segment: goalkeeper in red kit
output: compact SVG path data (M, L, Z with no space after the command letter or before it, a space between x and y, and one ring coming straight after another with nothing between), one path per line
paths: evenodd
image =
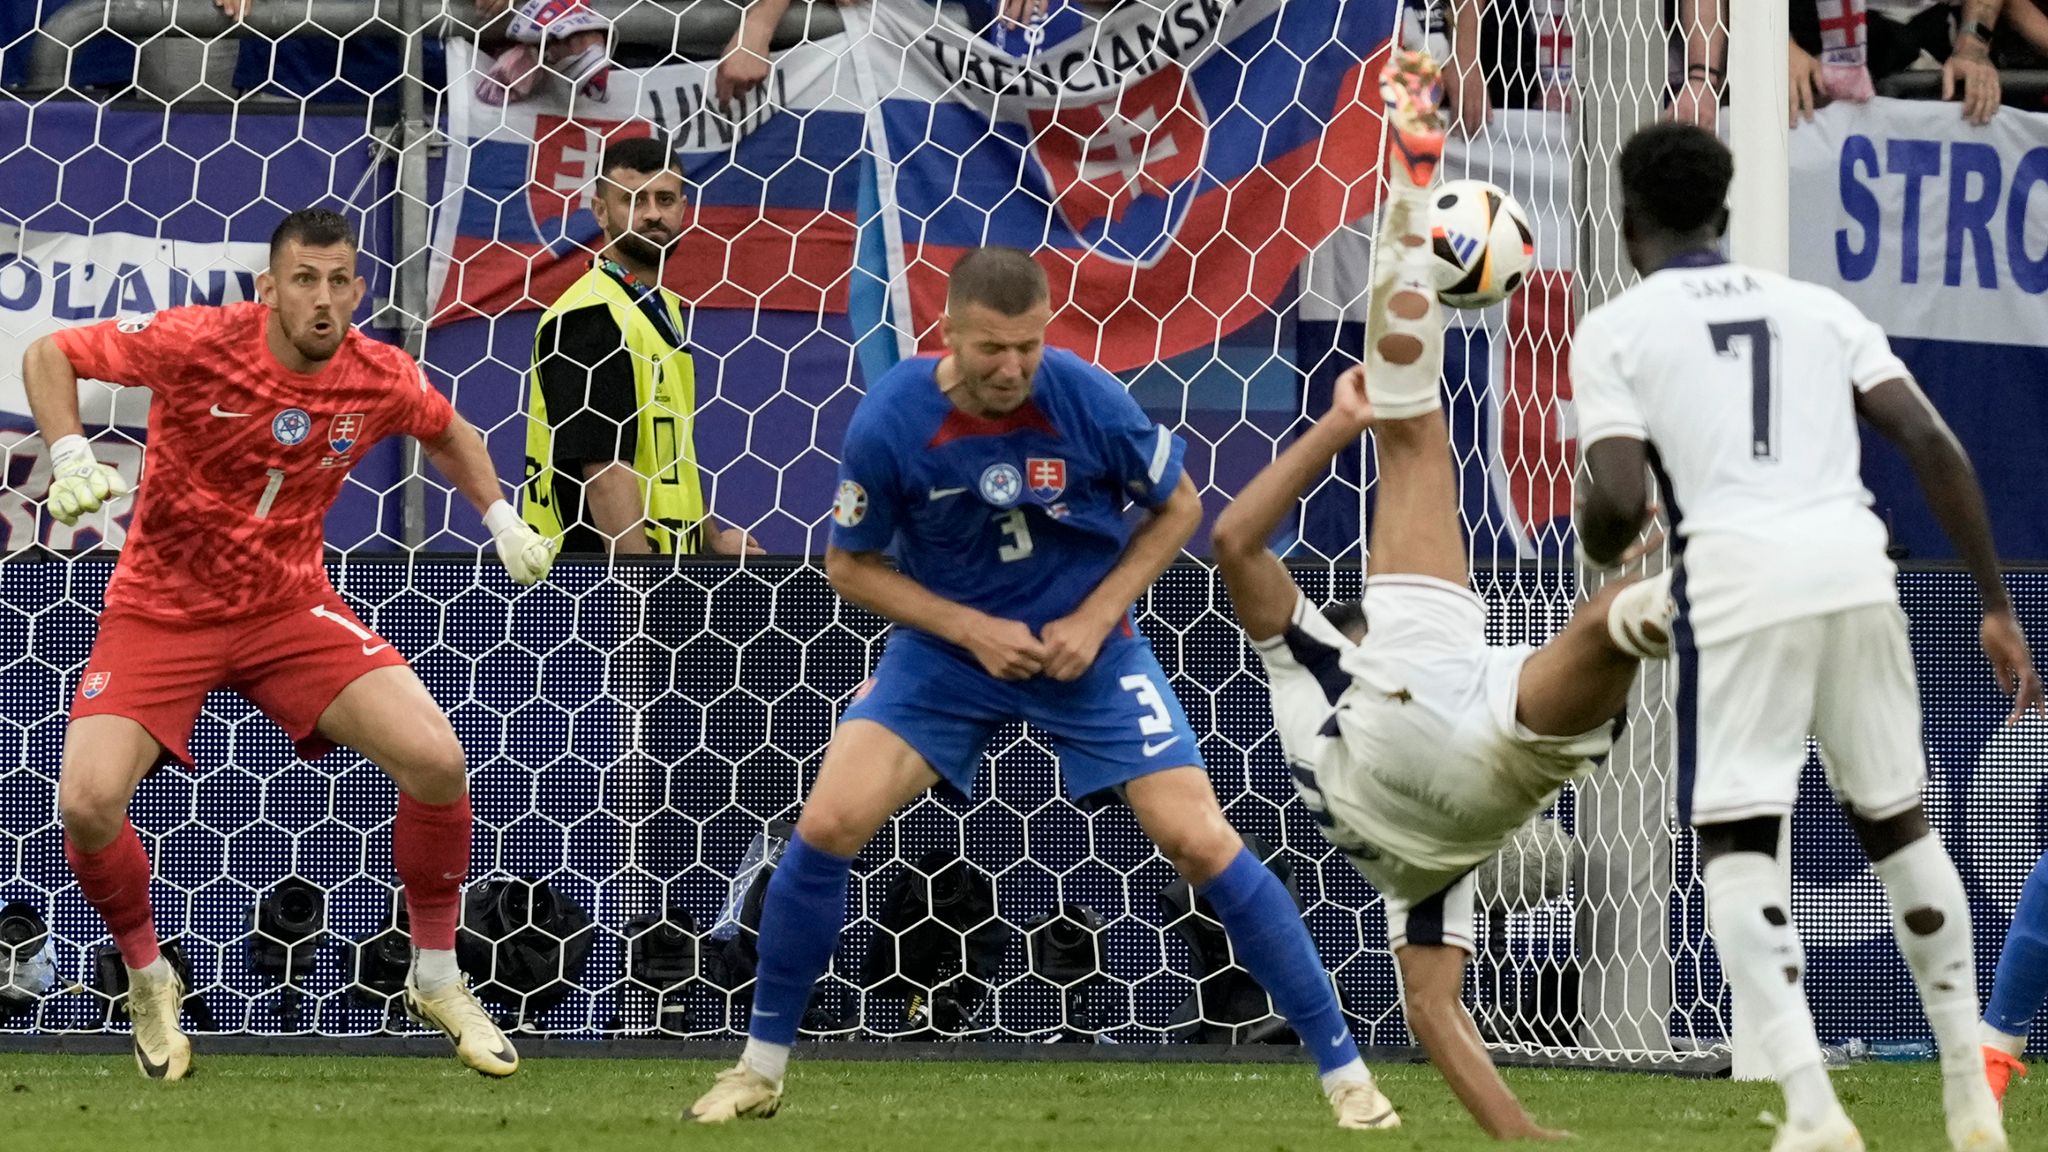
M449 722L400 654L359 620L330 584L323 562L323 522L351 466L384 436L414 435L437 470L481 511L511 578L528 585L544 577L554 552L506 503L483 439L431 385L409 354L356 333L350 319L365 292L353 228L337 213L312 209L289 215L274 233L258 302L184 307L53 333L31 344L22 371L32 412L52 454L47 511L68 525L128 491L117 471L96 461L81 431L78 378L152 389L145 471L126 545L108 586L96 641L73 700L58 789L67 856L84 897L104 916L127 968L136 1062L151 1079L180 1080L191 1071L191 1045L179 1026L183 984L160 954L149 896L151 864L125 811L141 779L163 762L189 763L188 738L209 689L233 687L281 726L308 759L347 745L383 768L399 787L392 853L408 910L415 954L403 997L413 1019L448 1034L462 1063L492 1077L514 1073L518 1054L470 992L455 962L455 934L472 835L464 753Z

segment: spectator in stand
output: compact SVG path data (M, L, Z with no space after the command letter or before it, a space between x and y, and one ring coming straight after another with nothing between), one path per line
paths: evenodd
M1490 82L1501 68L1489 65L1498 59L1497 54L1488 52L1488 0L1407 0L1403 5L1402 41L1407 48L1426 51L1445 63L1441 77L1444 116L1451 130L1468 139L1485 131L1496 105ZM1517 10L1529 4L1500 5ZM1497 46L1501 41L1497 34L1491 43Z
M551 72L582 97L601 103L608 99L608 82L611 70L607 20L588 7L587 0L476 0L478 15L487 20L509 9L513 15L505 34L513 42L501 52L476 86L477 98L490 105L504 105L528 98Z
M1728 31L1723 0L1678 0L1672 37L1681 54L1684 75L1673 80L1673 97L1667 118L1692 123L1710 131L1717 130L1719 109L1726 95L1725 59ZM1667 6L1667 18L1673 14Z
M1407 0L1403 7L1403 41L1411 48L1426 48L1449 63L1443 77L1445 110L1455 131L1468 138L1485 130L1494 105L1482 51L1482 22L1487 0L1451 0L1447 19L1444 0ZM1028 57L1045 44L1057 43L1085 28L1088 16L1071 0L964 0L968 22L987 40L1014 56ZM742 97L766 80L772 68L771 44L776 28L792 0L752 0L720 63L716 91L721 103ZM836 0L845 5L856 0Z
M503 34L508 41L476 83L476 95L487 104L502 105L530 97L549 77L558 77L586 98L602 102L606 97L611 66L606 21L587 6L587 0L474 0L479 27L509 10L513 14ZM273 41L256 36L243 40L234 82L240 92L323 102L361 102L389 94L403 72L403 42L392 35L333 36L311 32ZM446 81L444 44L431 38L424 45L424 80L431 89L444 88ZM244 9L251 0L214 0L226 10L239 3ZM362 0L366 21L375 10L368 0Z
M742 98L766 81L772 70L772 42L775 31L792 0L753 0L745 8L740 24L723 53L716 72L716 95L721 105ZM1043 11L1048 0L1007 0L1005 13L1014 8L1020 17L1030 11ZM843 6L856 0L837 0Z
M1974 125L1988 124L2001 101L2001 86L1990 52L2002 0L1867 0L1818 0L1791 0L1790 91L1792 120L1810 119L1817 107L1832 100L1865 101L1874 95L1874 81L1922 66L1923 57L1939 64L1942 75L1941 99L1961 101L1963 118Z
M30 57L39 38L33 34L71 0L8 0L0 5L0 87L17 87L25 81ZM73 89L97 88L123 90L135 82L135 43L112 33L97 34L73 51L66 83ZM212 0L216 7L238 19L250 0Z
M2000 67L2013 69L2048 70L2048 10L2044 10L2041 0L2006 0L2002 16L2002 32L1994 47L1994 60Z

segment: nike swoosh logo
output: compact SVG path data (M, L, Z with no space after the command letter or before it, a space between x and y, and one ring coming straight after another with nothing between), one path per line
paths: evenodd
M1330 1047L1335 1048L1340 1047L1346 1038L1346 1034L1338 1034L1330 1040Z
M210 415L221 418L246 418L251 414L230 411L226 410L216 403L210 410Z
M362 648L362 655L369 656L375 654L390 647L389 642L374 646L364 645Z
M1154 743L1148 742L1143 745L1143 753L1145 757L1152 758L1176 744L1182 738L1177 735L1162 742Z
M135 1048L138 1060L148 1078L152 1079L161 1080L167 1075L168 1067L168 1060L159 1062L150 1059L138 1043Z
M936 501L964 493L969 490L965 487L955 487L951 488L931 488L928 493L928 501Z

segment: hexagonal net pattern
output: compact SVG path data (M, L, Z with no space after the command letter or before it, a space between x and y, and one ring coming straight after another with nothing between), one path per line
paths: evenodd
M54 791L66 717L130 506L64 528L40 508L50 469L14 367L30 340L63 326L257 298L271 229L294 208L337 207L359 227L365 331L406 346L488 444L511 498L577 537L545 583L520 590L503 577L474 511L407 446L316 421L312 443L349 472L326 528L331 576L366 624L401 650L451 718L469 756L478 826L460 953L486 1000L523 1028L557 1034L728 1036L746 1025L760 895L835 722L880 655L884 623L834 596L821 571L842 436L867 383L904 356L941 349L945 272L964 249L995 242L1030 249L1048 271L1056 310L1050 339L1118 373L1142 408L1187 441L1187 468L1213 513L1318 414L1361 347L1381 135L1375 75L1395 35L1455 60L1448 176L1492 179L1522 203L1537 239L1526 286L1503 305L1454 317L1444 374L1463 516L1495 643L1540 642L1563 625L1579 592L1570 561L1571 428L1565 370L1574 297L1615 267L1574 274L1582 253L1612 250L1618 219L1593 196L1619 136L1579 138L1577 102L1600 93L1652 108L1664 98L1664 18L1492 5L1470 43L1441 10L1361 0L1204 0L1103 10L1059 4L1028 29L961 22L955 9L897 0L789 17L763 79L719 66L737 11L622 0L485 19L457 0L416 28L401 5L258 0L243 24L184 0L173 27L138 27L124 6L80 0L39 28L7 32L10 96L0 108L0 381L6 678L0 701L0 904L0 959L2 1031L116 1028L120 967L64 864ZM1081 807L1063 796L1048 743L1015 724L997 734L972 795L936 791L911 804L858 859L847 934L805 1026L830 1036L1246 1042L1286 1036L1214 925L1120 805ZM356 1036L400 1027L390 1002L406 957L390 851L393 788L375 766L345 751L309 763L244 699L211 695L190 745L198 768L149 776L132 811L155 864L157 926L189 970L203 1028ZM1472 997L1490 1039L1531 1052L1671 1060L1724 1036L1723 986L1707 952L1693 866L1666 814L1668 721L1653 683L1609 774L1562 800L1483 870L1486 924ZM1289 784L1259 670L1209 566L1190 558L1161 578L1137 613L1191 719L1226 811L1294 891L1364 1042L1406 1044L1379 898L1323 840ZM1351 451L1311 490L1278 544L1317 601L1357 595L1373 466ZM149 492L147 392L86 380L80 407L97 455ZM597 210L601 156L637 136L666 146L681 198ZM610 222L628 214L656 245L672 315L602 267ZM617 460L649 527L607 528L596 474ZM1573 79L1571 37L1583 15L1615 42L1601 77ZM614 348L593 348L572 304L595 276ZM686 372L618 334L641 325L688 350ZM747 535L765 552L737 562L676 554L737 547ZM651 561L606 554L645 537Z

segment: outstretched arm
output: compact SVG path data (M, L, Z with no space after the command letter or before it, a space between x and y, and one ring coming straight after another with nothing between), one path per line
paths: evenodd
M1570 1134L1541 1127L1530 1117L1499 1075L1461 998L1465 952L1449 945L1403 945L1395 955L1401 971L1404 1012L1409 1027L1453 1091L1484 1130L1496 1139L1556 1140Z
M438 472L482 514L500 559L515 582L526 586L537 582L545 576L554 559L554 545L525 523L502 495L496 470L481 434L458 414L454 414L440 435L421 439L422 452Z
M487 512L492 505L503 500L495 468L481 434L458 414L454 416L440 436L420 441L423 453L441 475L481 513Z
M1155 508L1133 533L1118 562L1073 612L1044 626L1040 633L1045 647L1044 673L1055 680L1072 681L1090 669L1103 642L1133 604L1159 577L1187 544L1202 517L1200 498L1191 479L1183 471L1169 499Z
M1981 488L1968 457L1948 426L1917 386L1909 379L1891 379L1855 394L1859 414L1904 453L1933 512L1977 583L1983 604L1982 643L2000 688L2016 697L2010 720L2017 720L2031 709L2048 713L2043 701L2043 687L2004 585Z
M1213 551L1235 611L1249 638L1256 642L1282 634L1291 620L1298 590L1285 566L1265 545L1286 517L1293 514L1305 489L1323 475L1337 454L1357 444L1371 422L1371 409L1364 399L1361 368L1353 367L1339 379L1334 406L1248 484L1220 514L1212 534Z

